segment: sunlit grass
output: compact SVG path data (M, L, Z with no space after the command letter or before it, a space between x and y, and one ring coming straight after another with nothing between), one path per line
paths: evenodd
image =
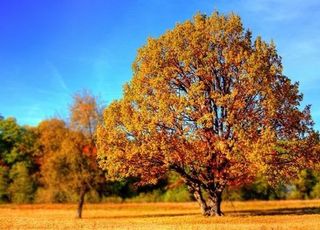
M196 203L134 203L112 204L89 204L85 205L83 216L81 220L75 218L75 214L76 205L65 204L35 205L0 205L0 228L5 229L109 229L213 229L301 229L305 230L310 229L320 229L320 200L312 200L310 201L261 201L239 202L223 202L223 209L225 213L225 217L219 217L207 218L200 215L198 207Z

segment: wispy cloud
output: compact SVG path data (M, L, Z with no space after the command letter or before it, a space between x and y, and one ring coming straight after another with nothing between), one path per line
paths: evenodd
M59 86L62 89L67 92L71 92L70 91L62 75L56 66L51 62L47 62L48 65L50 69L50 76L53 77L53 78Z
M261 19L268 21L279 21L283 22L291 20L296 19L304 15L306 10L313 10L317 9L317 5L319 7L319 0L307 0L309 1L303 0L254 0L256 1L248 0L242 0L240 4L241 4L243 8L251 12L255 13L259 13Z
M249 15L250 24L257 26L261 33L268 37L275 39L277 46L278 44L279 53L283 58L285 73L295 80L300 82L301 88L304 92L307 95L317 89L320 90L319 85L320 76L317 70L320 58L320 51L318 47L320 47L320 22L318 18L320 13L320 0L276 0L241 0L236 4L239 4L239 10L245 15ZM251 20L253 16L258 17L256 22Z

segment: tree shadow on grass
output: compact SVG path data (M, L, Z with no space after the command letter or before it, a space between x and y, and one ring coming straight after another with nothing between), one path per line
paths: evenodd
M301 208L287 208L269 209L265 210L261 209L241 210L227 211L225 213L226 216L263 216L286 215L297 215L316 214L320 214L320 207L303 207ZM138 214L132 213L132 215L128 214L129 215L123 215L99 216L85 217L82 219L119 219L142 218L151 218L172 217L195 216L201 216L200 211L199 212L179 213L167 213L145 214Z
M137 218L152 218L169 217L177 217L188 216L192 216L199 215L199 213L194 212L192 213L180 213L174 214L176 213L168 214L163 213L151 214L144 214L138 215L140 214L134 215L136 214L130 215L121 215L103 216L98 216L83 218L84 219L120 219Z
M320 207L304 207L302 208L281 208L277 209L257 210L250 210L230 211L225 214L232 216L264 216L283 215L297 215L316 214L320 214Z

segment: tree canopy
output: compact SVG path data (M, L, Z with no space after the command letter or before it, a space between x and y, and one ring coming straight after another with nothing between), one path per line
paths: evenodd
M104 112L103 124L98 128L98 154L101 167L107 170L110 178L117 179L129 176L139 177L142 183L155 183L170 170L177 172L183 178L189 189L199 203L203 214L209 216L222 214L220 207L222 193L226 186L236 186L250 182L258 175L265 175L270 182L295 177L301 168L311 167L312 163L319 160L314 152L314 139L318 137L314 132L309 106L301 110L302 95L298 91L298 83L293 83L282 71L282 64L274 43L267 43L259 37L253 39L250 31L244 29L239 16L232 14L224 16L216 12L209 16L198 14L192 20L179 24L173 29L168 31L158 38L149 38L146 44L139 50L133 65L133 78L124 88L124 97L112 103Z

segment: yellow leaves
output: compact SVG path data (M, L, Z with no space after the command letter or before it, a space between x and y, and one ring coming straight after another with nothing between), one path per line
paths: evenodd
M227 154L228 152L228 142L227 142L224 140L217 140L214 144L215 151L218 152L224 153Z
M46 120L41 122L37 128L38 136L39 134L39 140L38 140L40 147L41 145L42 153L39 155L50 154L60 149L60 144L65 138L68 130L67 129L65 122L62 121L57 119L49 119L51 120Z
M296 108L302 98L298 95L298 89L282 73L281 60L276 52L275 45L266 43L259 36L252 44L250 32L244 31L240 18L233 14L224 17L216 12L211 16L196 15L193 20L179 24L172 30L168 31L160 37L148 39L147 44L140 49L133 65L134 75L130 83L124 87L124 98L113 103L104 112L104 123L98 133L100 151L100 155L106 157L106 162L103 167L109 170L110 175L118 177L132 175L141 177L144 183L152 183L174 163L205 176L199 179L214 177L221 181L233 178L232 184L245 177L249 180L258 171L270 171L269 162L274 162L275 147L279 138L289 140L293 137L298 138L301 131L307 131L310 118L308 111L301 112Z

